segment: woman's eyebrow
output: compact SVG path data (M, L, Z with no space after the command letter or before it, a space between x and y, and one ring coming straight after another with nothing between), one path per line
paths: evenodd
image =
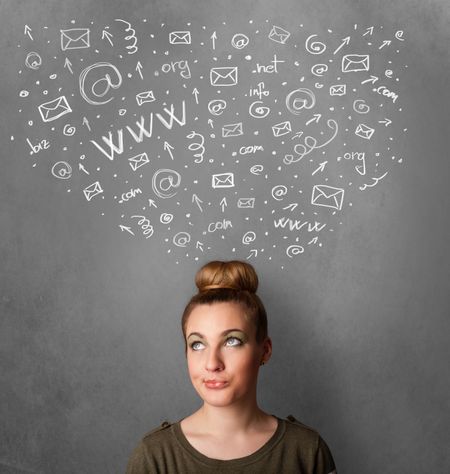
M244 333L246 332L239 328L231 328L233 329L228 329L223 331L220 335L222 336L230 332L236 331ZM205 338L205 336L198 332L191 332L187 338L188 339L192 336L196 336L200 338Z

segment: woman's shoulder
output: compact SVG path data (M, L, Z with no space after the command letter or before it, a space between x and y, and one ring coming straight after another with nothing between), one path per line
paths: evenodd
M174 423L170 422L166 420L161 423L162 424L158 426L145 433L142 437L142 441L150 440L154 440L156 438L162 438L166 437L169 433L169 429Z

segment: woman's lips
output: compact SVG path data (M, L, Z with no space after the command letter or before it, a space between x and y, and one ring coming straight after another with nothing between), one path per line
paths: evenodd
M208 388L215 389L219 389L224 387L227 383L226 381L205 381L205 386Z

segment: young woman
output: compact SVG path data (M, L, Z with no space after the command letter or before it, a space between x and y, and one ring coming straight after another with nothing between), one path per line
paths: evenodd
M257 406L257 380L260 367L269 360L272 352L272 343L267 333L267 318L263 304L256 294L258 279L254 268L244 261L213 261L202 267L196 274L197 294L192 297L185 309L182 319L182 324L189 375L195 389L203 401L202 407L193 414L174 423L166 422L146 435L131 455L126 474L160 473L179 474L227 473L302 474L336 474L334 461L326 444L317 432L299 422L292 416L283 419L265 412Z

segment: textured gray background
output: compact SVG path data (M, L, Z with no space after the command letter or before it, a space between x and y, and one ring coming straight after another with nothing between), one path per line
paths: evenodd
M395 168L377 190L356 202L340 228L320 249L279 266L283 252L274 252L272 261L260 258L252 260L261 277L260 293L268 311L274 351L271 361L261 371L259 398L262 409L280 416L292 415L318 430L331 447L340 474L445 473L450 471L449 388L449 191L449 30L450 8L447 1L286 1L126 1L0 1L2 63L1 109L2 151L0 222L0 473L123 473L128 456L142 434L167 419L174 421L194 411L200 405L187 376L179 321L185 303L194 290L193 276L199 265L212 258L245 258L247 253L213 252L198 261L181 257L178 264L161 247L140 239L131 240L116 230L118 222L99 219L99 213L79 196L72 197L50 176L46 167L32 168L30 158L19 142L27 134L24 118L17 115L17 71L23 55L16 44L23 39L23 25L65 27L71 18L109 24L116 18L183 24L187 18L199 25L225 21L239 25L246 17L262 24L268 18L278 25L296 17L318 33L328 27L349 31L354 23L407 30L408 46L401 59L409 66L400 90L407 130L400 147L405 163Z

